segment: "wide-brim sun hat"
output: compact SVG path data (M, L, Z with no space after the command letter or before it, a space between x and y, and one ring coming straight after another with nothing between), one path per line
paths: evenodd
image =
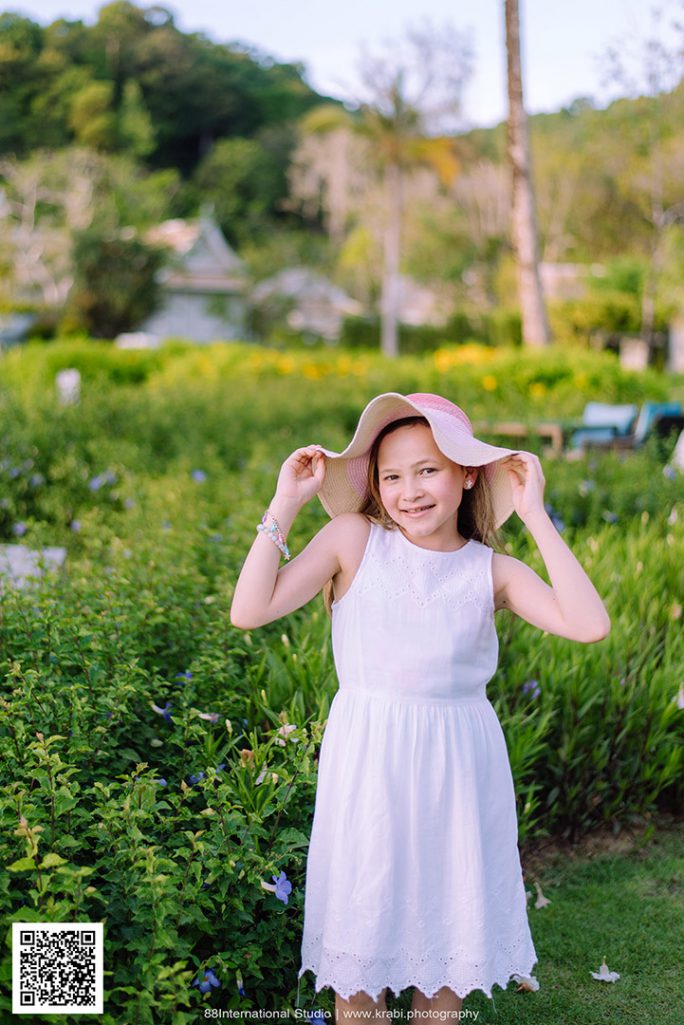
M490 493L496 529L502 525L515 509L508 471L501 465L501 460L520 451L492 445L476 438L470 420L460 407L442 396L429 393L414 393L407 395L391 392L379 395L370 401L361 414L352 440L343 452L339 453L320 447L326 458L325 480L317 495L330 518L345 512L359 512L368 498L368 467L371 447L376 437L385 426L396 420L415 415L424 416L430 425L436 445L447 458L462 466L481 467Z

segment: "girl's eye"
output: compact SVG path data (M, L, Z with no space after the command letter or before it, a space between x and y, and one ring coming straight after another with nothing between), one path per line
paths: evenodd
M389 474L382 479L385 481L389 481L397 476L393 474ZM424 467L420 472L424 472L425 470L429 470L432 472L437 472L436 468L430 467Z

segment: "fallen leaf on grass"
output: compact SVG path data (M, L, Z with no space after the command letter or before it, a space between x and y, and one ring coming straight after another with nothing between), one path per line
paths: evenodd
M614 971L609 971L606 961L605 956L598 972L591 972L592 977L598 981L613 982L620 978L620 974Z
M541 908L551 903L549 899L544 896L539 883L536 880L534 884L537 891L537 899L535 903L535 908Z
M537 979L533 976L528 978L515 974L511 977L519 984L516 989L516 992L535 992L539 989L540 985Z

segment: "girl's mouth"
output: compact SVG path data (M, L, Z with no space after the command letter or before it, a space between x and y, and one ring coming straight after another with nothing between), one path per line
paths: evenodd
M434 505L428 505L430 506L420 507L413 510L405 510L405 514L415 518L425 513L434 507Z

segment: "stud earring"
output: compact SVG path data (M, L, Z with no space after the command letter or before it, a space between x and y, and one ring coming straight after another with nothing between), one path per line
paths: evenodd
M469 489L473 486L473 482L471 478L470 479L469 477L465 479L464 486Z

